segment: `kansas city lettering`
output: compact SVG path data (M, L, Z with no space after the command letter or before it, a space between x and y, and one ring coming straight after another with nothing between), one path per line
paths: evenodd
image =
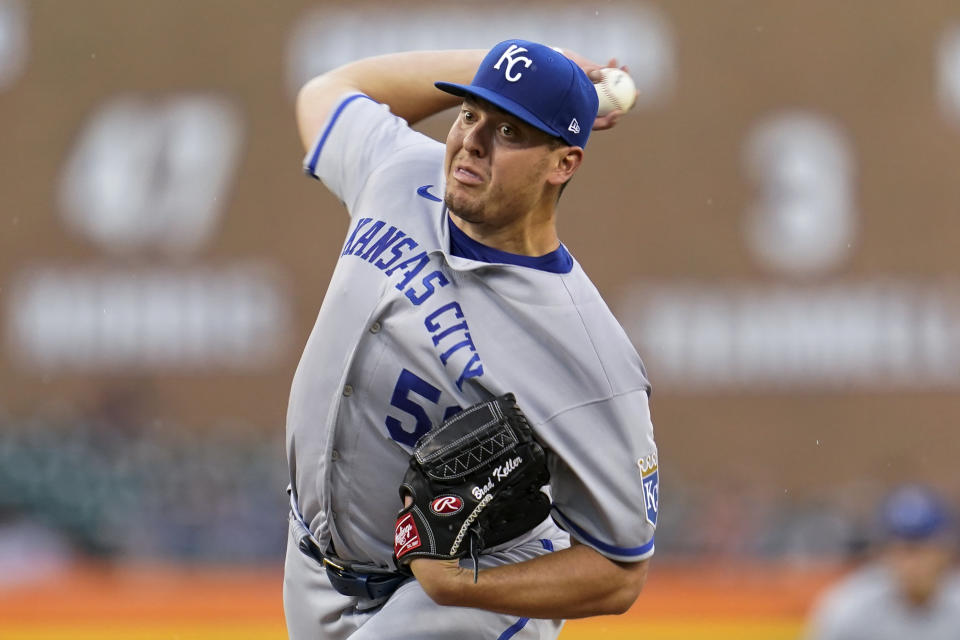
M421 249L419 243L397 227L372 218L360 218L344 246L340 256L353 256L370 263L388 277L397 279L396 286L412 304L419 307L429 300L437 290L448 285L449 281L441 270L427 268L431 260L427 252ZM465 380L483 375L483 365L469 332L469 328L459 303L452 301L442 305L427 314L424 325L444 367L453 359L460 371L455 384L461 390ZM462 365L464 352L470 355Z
M450 282L440 270L432 270L422 275L430 260L426 251L417 251L419 244L395 226L387 227L386 222L369 218L361 218L346 242L340 256L355 256L370 263L389 277L394 277L396 273L401 276L395 287L415 305L420 306L440 287L446 286Z
M453 355L466 348L471 355L462 369L456 382L457 388L461 390L464 382L468 379L483 375L483 366L472 339L462 310L456 300L441 306L426 317L424 324L430 334L433 344L439 351L440 360L445 366Z

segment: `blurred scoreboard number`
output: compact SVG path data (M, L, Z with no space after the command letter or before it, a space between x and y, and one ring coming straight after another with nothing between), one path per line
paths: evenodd
M940 106L944 116L956 126L960 128L960 22L947 27L942 35L938 44L937 55L937 75Z
M746 236L749 247L765 265L786 274L805 275L820 273L839 267L847 256L855 235L854 169L851 150L842 130L821 116L805 112L777 114L763 121L752 130L745 144L745 171L756 191L756 199L746 215Z
M777 277L772 281L681 282L653 281L632 283L619 302L617 313L644 356L651 375L661 388L678 392L753 391L796 389L841 392L852 389L882 390L956 388L960 381L960 287L948 280L925 281L887 275L837 277L857 245L856 160L845 132L825 116L807 111L787 111L762 118L743 141L743 174L753 190L753 199L744 212L744 241L760 265Z
M0 0L0 91L12 85L21 75L26 64L28 45L27 13L23 3L19 0Z
M125 253L153 249L169 254L181 254L196 250L211 237L224 207L240 150L242 130L240 118L230 103L210 96L184 95L157 102L128 96L114 98L100 108L84 129L66 164L60 187L60 205L64 220L70 228L109 253Z
M233 104L212 95L188 94L150 100L130 95L111 98L87 121L66 161L60 182L59 206L65 226L104 252L106 259L94 265L34 265L16 274L8 299L8 344L20 366L46 371L138 371L249 370L269 366L281 350L289 313L288 296L278 270L248 260L215 267L196 262L196 255L214 235L226 207L242 145L243 123Z

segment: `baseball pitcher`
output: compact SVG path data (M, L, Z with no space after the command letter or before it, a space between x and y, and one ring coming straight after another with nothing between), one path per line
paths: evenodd
M293 380L287 419L291 513L283 601L292 638L411 639L557 638L563 619L623 612L633 604L645 582L659 509L658 459L648 403L650 387L639 355L579 264L557 236L556 219L560 193L584 161L590 130L612 128L622 111L597 116L600 67L576 55L526 40L507 40L488 50L406 52L360 60L310 80L297 97L297 121L306 152L305 169L340 199L350 217L331 282ZM444 145L410 128L410 124L451 107L458 108ZM603 210L568 213L602 217Z

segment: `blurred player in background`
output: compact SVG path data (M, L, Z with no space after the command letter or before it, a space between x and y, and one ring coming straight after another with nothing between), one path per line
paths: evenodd
M310 81L299 94L297 115L309 174L321 180L345 205L350 216L347 239L293 382L287 421L287 446L291 477L291 525L285 571L284 604L289 634L294 638L417 639L556 638L563 618L618 613L632 605L645 581L658 508L658 465L648 404L649 385L640 358L590 281L556 235L556 205L564 185L580 166L591 129L614 126L618 112L598 118L598 66L537 43L512 39L485 51L408 52L356 61ZM533 530L480 555L478 576L455 561L424 558L410 562L415 581L394 567L395 544L406 549L411 534L394 527L400 503L398 487L417 439L463 407L512 391L547 450L554 511ZM445 145L409 128L409 124L459 104ZM346 225L334 220L335 234Z
M960 637L960 575L955 568L957 547L955 515L940 495L927 487L912 485L902 487L890 494L880 507L881 538L877 557L825 593L814 610L807 640L954 640Z

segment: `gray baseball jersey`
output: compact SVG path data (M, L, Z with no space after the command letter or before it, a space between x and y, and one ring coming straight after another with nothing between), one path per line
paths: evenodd
M960 640L960 575L951 575L942 584L929 606L921 608L911 607L898 592L898 587L892 574L883 566L871 565L853 574L829 590L821 599L812 616L807 638L813 640Z
M323 548L332 545L340 557L392 567L395 516L400 505L397 490L416 439L455 411L496 394L513 391L549 455L554 520L579 541L618 561L639 561L653 554L659 495L658 462L648 404L649 385L639 356L593 285L564 247L544 259L505 254L475 243L450 223L442 198L444 145L419 133L366 96L354 93L341 100L306 159L306 172L320 179L345 205L352 219L332 279L293 381L287 420L287 450L294 496L308 526ZM512 546L532 545L542 553L564 542L564 534L549 520Z

